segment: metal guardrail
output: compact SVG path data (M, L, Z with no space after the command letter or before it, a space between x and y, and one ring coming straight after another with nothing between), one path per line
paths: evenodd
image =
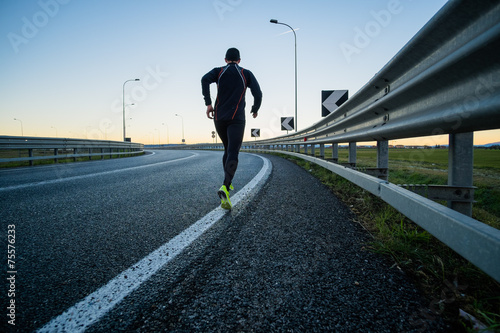
M270 144L303 144L305 138L310 144L391 140L441 134L461 133L500 128L500 93L500 63L496 55L500 46L500 4L496 1L450 1L416 36L383 68L359 91L331 114L312 126L296 133L266 140L257 141L257 145Z
M102 159L106 156L132 154L139 154L144 152L144 148L143 144L126 142L98 140L72 139L70 138L48 138L32 137L0 136L0 151L4 150L27 150L29 156L0 158L0 163L17 162L23 162L28 161L31 166L35 160L53 159L57 164L58 160L73 158L75 160L81 157L87 157L90 159L94 156L101 156ZM46 152L48 151L52 153L35 156L37 150Z
M276 150L314 162L351 181L385 201L499 282L500 278L500 231L471 218L473 197L473 132L500 128L500 62L497 55L500 45L500 1L451 0L396 54L396 56L384 67L359 91L331 114L315 124L295 133L274 138L243 143L243 149ZM431 187L430 193L439 198L448 198L448 208L418 194L430 190L417 186L400 187L387 181L389 153L388 140L413 138L438 134L449 134L449 155L448 186ZM373 168L378 177L371 176L356 169L356 142L377 141L377 167ZM349 158L347 166L337 164L339 143L349 143ZM220 144L202 144L182 147L187 149L220 148ZM331 144L332 161L325 161L325 144ZM306 154L299 154L302 147ZM319 147L319 157L315 156Z

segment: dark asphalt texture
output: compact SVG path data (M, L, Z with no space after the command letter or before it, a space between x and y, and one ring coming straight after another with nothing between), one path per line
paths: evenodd
M111 311L87 331L92 332L126 331L131 332L437 332L446 331L440 320L421 314L429 305L402 271L387 258L369 251L366 246L370 239L365 230L355 222L353 213L322 184L305 170L279 157L264 155L272 161L273 171L267 183L255 198L246 206L229 213L173 261Z
M1 242L4 253L1 277L4 283L0 293L1 312L0 323L0 332L31 332L66 310L178 234L219 205L220 201L216 194L224 177L221 164L222 152L159 151L151 155L119 159L0 170L0 225L4 233ZM7 324L8 285L7 280L7 225L15 225L16 234L15 245L15 267L17 271L15 285L16 327ZM245 153L241 158L241 175L234 185L240 188L256 175L262 166L262 159Z

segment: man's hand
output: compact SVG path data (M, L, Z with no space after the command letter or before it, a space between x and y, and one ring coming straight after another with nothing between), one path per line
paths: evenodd
M214 117L214 110L212 106L213 105L207 105L207 109L206 114L209 119L213 119Z
M256 113L252 113L253 118L257 118L258 114L259 113L254 112Z

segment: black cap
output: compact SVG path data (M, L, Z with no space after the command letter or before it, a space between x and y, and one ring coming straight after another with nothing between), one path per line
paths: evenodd
M234 48L229 48L226 53L225 59L226 59L229 61L236 61L240 60L240 54L238 49Z

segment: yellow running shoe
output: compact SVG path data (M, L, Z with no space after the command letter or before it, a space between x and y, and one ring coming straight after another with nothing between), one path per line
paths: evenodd
M231 182L229 189L229 191L235 190L234 189L234 188Z
M218 196L220 197L221 201L221 206L222 208L227 210L231 210L232 206L229 195L229 191L227 189L225 185L222 185L220 189L218 191Z

